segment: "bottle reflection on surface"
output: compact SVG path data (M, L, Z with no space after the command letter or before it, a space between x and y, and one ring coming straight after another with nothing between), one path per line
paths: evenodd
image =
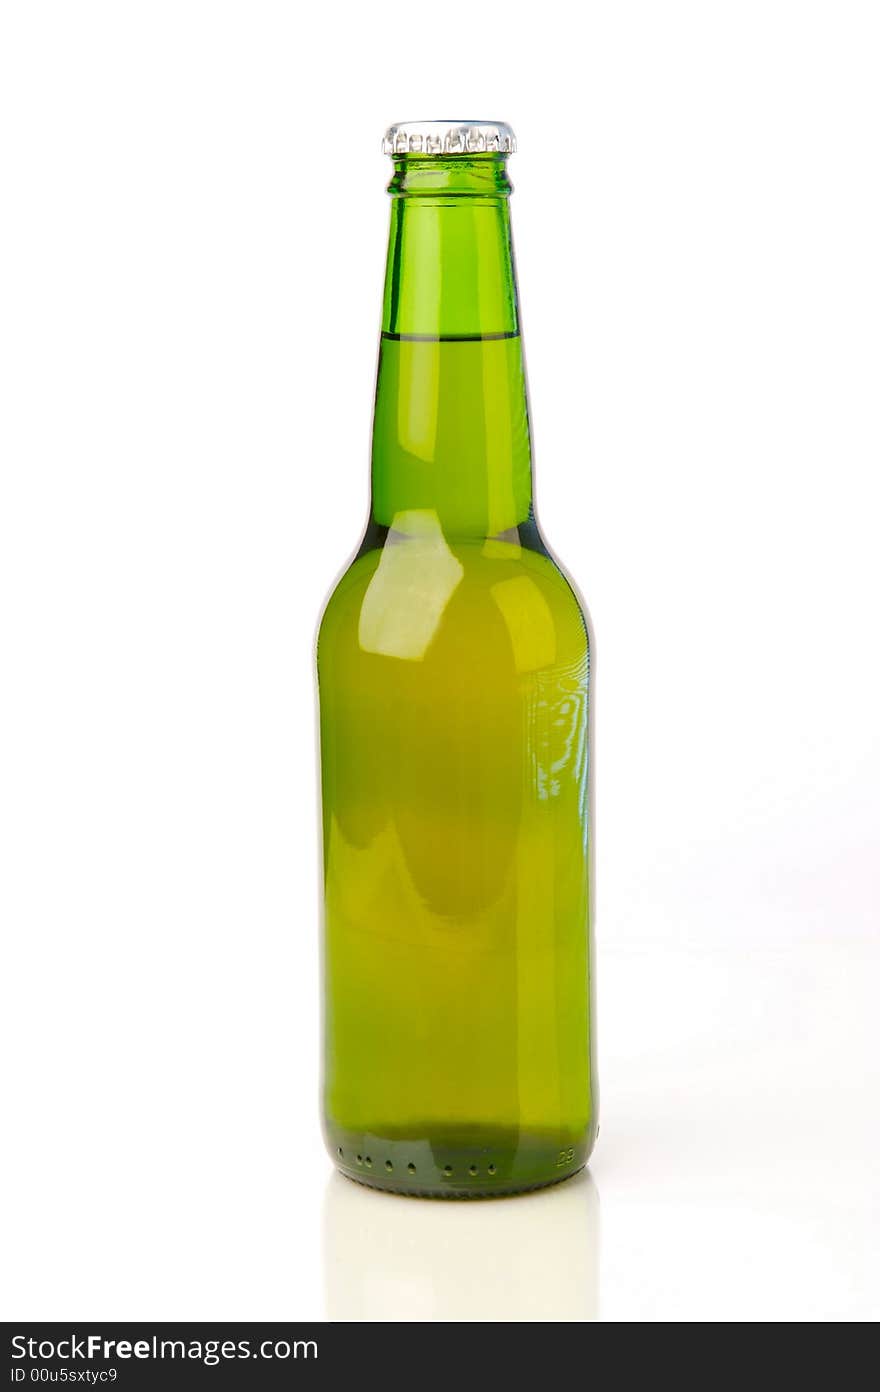
M330 1177L325 1194L323 1245L327 1318L331 1321L446 1322L591 1321L598 1318L599 1256L599 1200L596 1185L587 1171L559 1185L508 1200L468 1201L428 1201L368 1191L336 1173Z

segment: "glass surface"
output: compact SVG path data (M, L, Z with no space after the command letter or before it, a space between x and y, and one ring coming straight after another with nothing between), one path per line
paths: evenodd
M539 534L533 511L528 407L510 236L505 160L496 156L396 160L373 439L371 517L359 552L326 605L318 641L325 891L325 1132L332 1157L344 1172L367 1183L418 1194L500 1194L553 1182L583 1167L597 1129L590 1000L589 635L584 609Z

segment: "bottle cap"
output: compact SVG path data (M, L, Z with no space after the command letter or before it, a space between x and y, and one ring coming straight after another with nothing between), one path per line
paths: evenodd
M399 122L389 127L383 139L383 153L394 156L411 154L431 156L468 155L487 153L513 154L516 149L516 141L512 128L504 122L464 121L435 121Z

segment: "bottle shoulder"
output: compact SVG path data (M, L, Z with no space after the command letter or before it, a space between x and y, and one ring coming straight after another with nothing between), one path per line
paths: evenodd
M498 629L504 630L520 665L533 669L588 652L590 645L589 623L585 608L566 574L548 551L505 538L447 538L436 528L413 533L389 532L375 544L363 546L337 584L326 605L319 629L318 658L340 643L355 644L368 653L397 657L421 657L442 631L447 642L457 642L462 651L489 640Z

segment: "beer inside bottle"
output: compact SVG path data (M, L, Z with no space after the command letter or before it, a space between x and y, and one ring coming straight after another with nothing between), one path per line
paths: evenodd
M318 638L324 873L324 1125L330 1155L345 1175L382 1189L449 1197L505 1194L553 1183L584 1167L596 1132L591 975L590 639L586 612L541 537L534 512L528 404L510 227L507 161L514 139L504 124L427 122L392 128L385 140L393 159L391 218L373 431L371 516L360 549L327 603Z

